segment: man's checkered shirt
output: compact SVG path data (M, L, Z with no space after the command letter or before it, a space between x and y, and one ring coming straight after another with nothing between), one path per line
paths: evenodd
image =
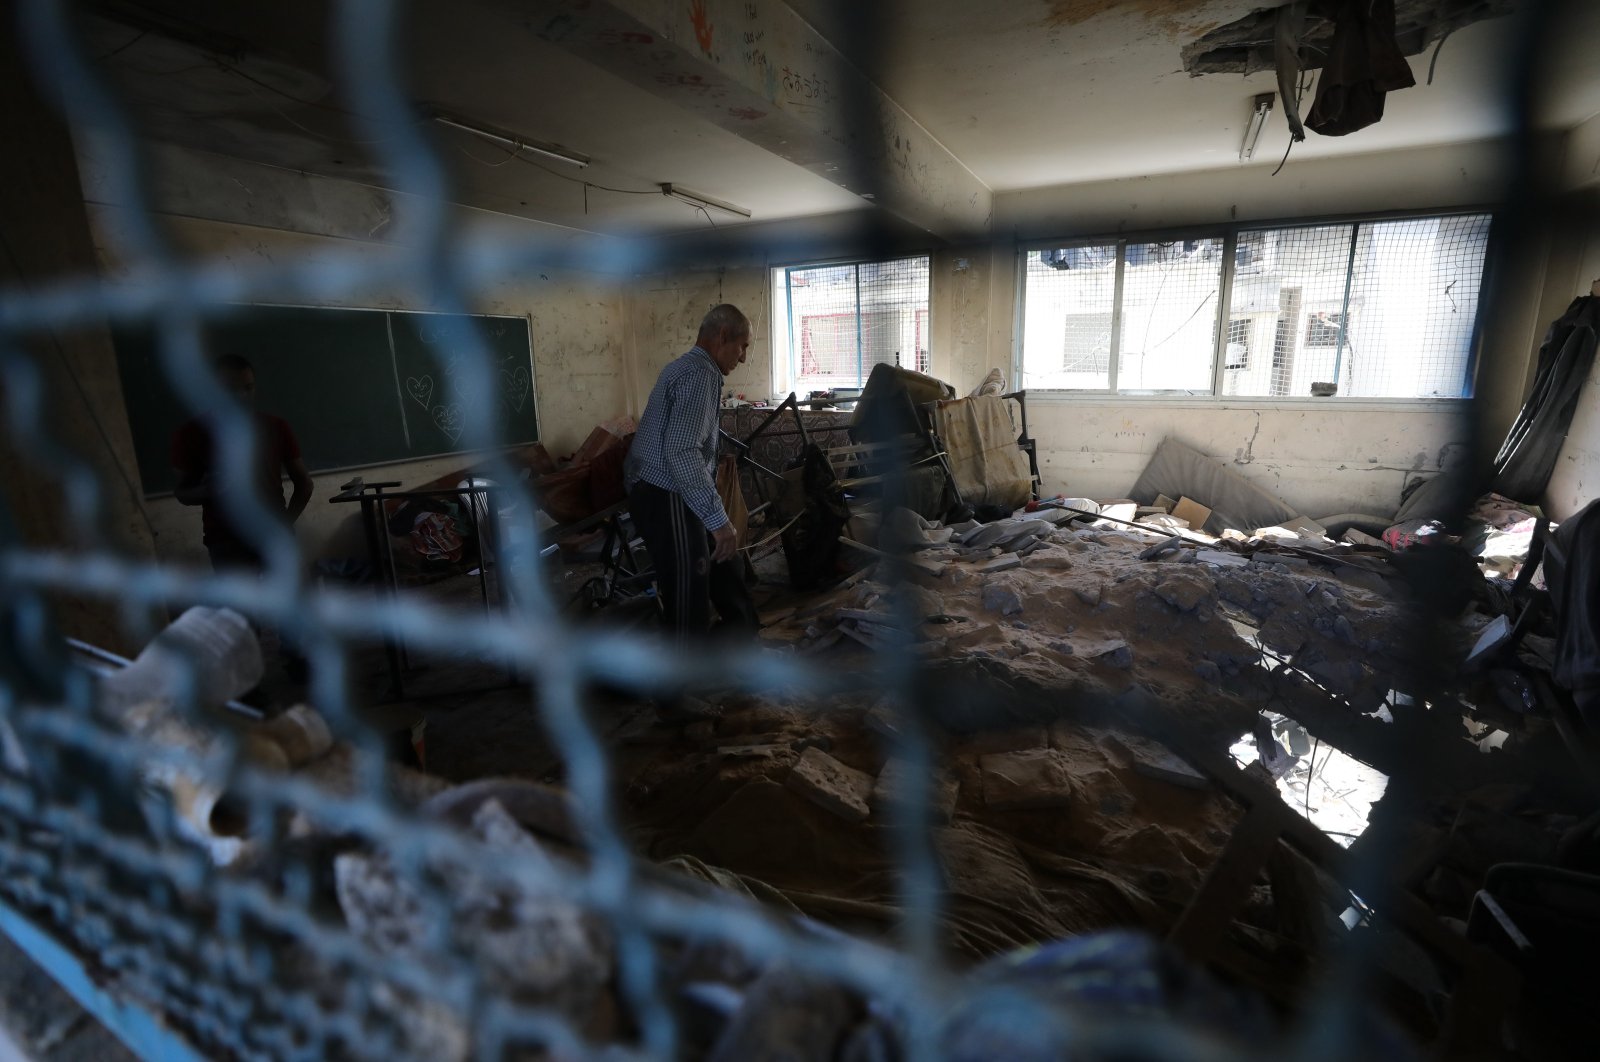
M714 531L729 523L714 481L722 372L707 351L697 345L663 369L652 391L637 430L626 464L626 485L630 488L640 480L680 495L689 509L700 519L708 531Z

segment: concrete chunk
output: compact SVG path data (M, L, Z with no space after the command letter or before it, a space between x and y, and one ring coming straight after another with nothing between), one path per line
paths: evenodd
M982 607L991 612L998 612L1004 615L1014 615L1023 611L1023 605L1019 595L1011 587L992 584L984 587L982 594Z
M1209 577L1196 572L1175 573L1154 587L1155 594L1172 607L1184 612L1191 612L1214 595Z
M848 821L861 822L868 818L870 813L869 801L874 787L874 780L871 775L847 766L819 748L807 748L785 781L786 787L824 809Z
M964 754L983 756L993 754L1045 748L1050 744L1048 728L1042 725L978 731L967 735L961 739L959 747Z
M770 759L788 751L787 746L771 744L749 744L743 745L717 747L716 752L718 756L731 759Z
M1040 548L1030 552L1023 564L1023 568L1037 570L1055 570L1059 571L1070 570L1074 565L1068 553L1057 547L1046 547L1041 544Z
M1175 754L1165 750L1155 751L1141 751L1133 763L1134 772L1143 776L1182 787L1198 790L1210 789L1210 783L1205 776Z
M1240 567L1249 565L1249 559L1237 554L1216 550L1197 550L1194 557L1198 561L1222 567Z
M1071 803L1073 796L1069 760L1061 753L1048 748L984 756L979 761L985 805L994 810L1013 810L1063 807Z
M890 813L909 791L913 775L905 761L890 760L878 776L872 794L872 805L880 814ZM934 771L929 785L927 798L930 812L935 821L948 821L953 814L958 796L959 782L941 771Z

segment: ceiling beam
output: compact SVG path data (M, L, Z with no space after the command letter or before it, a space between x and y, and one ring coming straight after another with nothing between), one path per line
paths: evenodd
M555 0L527 24L541 38L586 61L869 200L899 218L944 240L965 240L988 234L993 194L970 170L798 15L779 0Z

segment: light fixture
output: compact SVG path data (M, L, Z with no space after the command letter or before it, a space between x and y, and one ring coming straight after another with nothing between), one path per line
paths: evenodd
M431 116L432 120L444 125L508 147L514 152L527 151L582 168L591 164L589 157L556 144L535 140L505 131L467 121L448 114L436 113Z
M1240 161L1248 161L1252 158L1268 116L1273 108L1275 97L1273 93L1263 93L1254 97L1254 109L1246 129L1240 152Z
M698 207L714 207L732 214L746 218L752 217L751 211L742 207L698 193L689 191L673 184L663 182L660 187L663 194Z

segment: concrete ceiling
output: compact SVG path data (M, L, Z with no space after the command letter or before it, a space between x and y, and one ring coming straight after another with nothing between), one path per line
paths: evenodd
M1000 5L962 0L885 0L888 49L881 55L851 55L871 69L876 80L994 191L1235 166L1254 95L1276 91L1275 74L1191 76L1182 71L1181 49L1198 36L1258 9L1278 6L1278 0L1018 0ZM1310 136L1291 157L1304 159L1482 139L1502 135L1511 127L1500 84L1509 20L1495 19L1466 27L1446 39L1431 87L1425 84L1432 52L1411 59L1418 86L1389 95L1383 122L1344 138ZM1559 30L1566 47L1542 65L1550 84L1544 121L1564 129L1600 111L1600 77L1589 47L1600 32L1600 4L1574 2ZM790 5L832 39L841 40L834 0L789 0ZM1276 165L1289 139L1281 108L1274 108L1254 163Z
M899 217L942 236L939 219L984 217L989 193L1235 165L1253 95L1276 89L1273 74L1183 74L1180 49L1200 35L1274 0L1017 0L999 5L957 0L881 0L882 47L867 47L838 0L770 0L735 5L730 0L458 1L409 4L408 73L413 99L531 138L567 145L595 160L583 172L556 161L515 159L490 143L427 124L452 173L455 198L468 205L596 232L667 233L708 226L700 211L656 192L667 181L738 204L762 222L887 207ZM86 22L89 45L152 137L232 157L391 187L333 74L331 4L317 0L215 3L203 0L103 2ZM1424 84L1431 53L1412 59L1420 85L1392 95L1383 123L1344 138L1311 137L1290 160L1484 139L1509 128L1498 77L1509 19L1469 25L1446 39L1432 86ZM882 129L919 136L916 165L894 157L906 175L898 187L838 171L822 148L861 144L841 101L817 102L774 82L778 37L843 78L862 71L883 91L868 101ZM1600 111L1600 80L1582 46L1600 35L1600 4L1572 4L1561 34L1568 46L1541 64L1549 79L1541 120L1566 128ZM597 7L650 32L649 51L605 51L618 30L601 25L581 48L549 27ZM730 72L740 47L769 68L765 105L740 105L761 86ZM1253 164L1275 166L1288 136L1277 108ZM721 37L700 21L708 10L718 14ZM735 12L749 12L741 45ZM742 220L713 210L719 227ZM706 86L694 69L727 83Z
M710 223L698 209L660 194L658 184L668 181L737 204L763 220L868 209L871 203L661 99L653 97L536 37L523 17L487 3L410 4L407 67L414 100L534 139L566 145L594 159L585 170L534 155L525 163L491 142L431 124L426 127L451 173L453 197L468 205L592 231L649 234L738 222L718 211ZM219 4L194 0L152 0L136 8L118 4L86 23L89 42L146 133L159 140L257 162L394 188L395 182L379 165L370 136L351 115L352 105L336 84L329 5L313 0Z

